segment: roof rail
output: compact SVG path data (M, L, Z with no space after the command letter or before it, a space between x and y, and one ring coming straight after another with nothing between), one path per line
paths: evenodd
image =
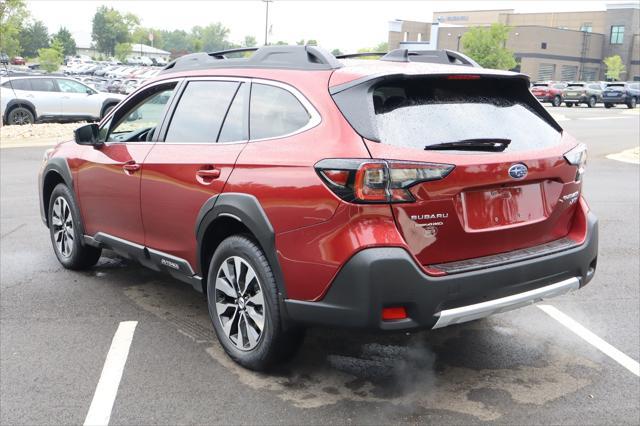
M362 57L375 56L383 56L387 54L389 52L361 52L359 53L346 54L336 55L335 58L338 59L345 59Z
M436 63L456 65L462 65L482 68L479 64L467 56L459 52L445 49L446 50L416 51L410 51L407 49L395 49L388 53L380 59L381 61L404 62L415 62Z
M318 47L306 45L308 46L265 46L258 48L248 48L232 49L209 53L202 52L186 55L178 58L167 65L161 73L216 68L264 68L310 70L333 70L343 66L332 54ZM228 53L239 53L249 51L256 51L250 58L225 58Z
M258 47L247 47L243 48L237 48L208 53L208 55L213 57L217 59L227 59L225 55L229 54L238 53L251 52L256 51L260 48Z

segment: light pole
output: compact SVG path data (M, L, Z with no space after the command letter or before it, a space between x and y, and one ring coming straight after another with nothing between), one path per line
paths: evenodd
M264 45L268 45L268 32L269 12L269 3L273 2L273 0L262 0L266 5L265 27L265 38Z
M457 47L456 51L460 51L460 41L462 36L463 35L459 34L457 36Z

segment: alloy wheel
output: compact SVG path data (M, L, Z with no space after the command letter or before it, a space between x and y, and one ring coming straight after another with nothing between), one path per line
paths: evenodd
M31 123L31 119L29 115L26 111L15 111L12 117L12 124L17 125L24 125L29 124Z
M54 239L57 250L63 257L67 258L71 256L73 251L73 243L75 238L73 224L73 219L69 205L63 197L57 197L54 203L52 211L52 220L51 218Z
M245 260L238 256L233 256L224 260L218 270L216 277L214 298L216 305L216 312L222 328L226 336L239 350L246 351L252 350L257 346L264 331L265 323L265 305L263 291L257 275L251 265Z

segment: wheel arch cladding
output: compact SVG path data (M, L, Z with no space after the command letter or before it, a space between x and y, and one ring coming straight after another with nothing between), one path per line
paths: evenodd
M3 119L6 122L8 119L10 111L17 107L23 107L29 109L32 113L36 121L38 117L36 109L34 104L29 101L24 100L20 99L14 99L9 101L6 108Z
M113 98L108 98L103 101L100 113L100 118L102 118L106 115L105 113L107 109L111 106L115 107L116 106L117 106L120 101L119 99Z
M206 277L208 257L210 256L221 241L228 236L239 233L250 233L263 251L272 269L281 298L286 298L286 291L282 271L277 256L275 241L275 232L267 216L256 197L247 194L233 193L225 193L210 198L201 208L196 221L195 231L197 242L198 265L197 269L202 275L204 281ZM212 241L207 239L218 229L223 229Z
M56 185L63 182L73 193L73 179L68 164L64 158L54 158L49 160L43 172L41 186L41 207L46 226L49 226L48 221L48 211L51 194Z

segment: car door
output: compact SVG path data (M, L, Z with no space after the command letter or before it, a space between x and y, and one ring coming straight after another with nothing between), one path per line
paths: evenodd
M31 102L35 107L38 118L49 117L57 117L61 115L61 110L62 106L60 94L54 78L34 78L29 79L31 84L31 91L26 93L25 94L25 99Z
M141 186L141 206L145 232L145 244L151 250L156 250L187 261L195 269L196 240L194 230L199 210L209 198L222 192L226 181L231 173L237 158L246 144L248 133L249 82L232 79L195 79L186 82L172 112L163 125L159 140L145 160Z
M140 209L140 183L143 161L153 146L152 137L154 130L162 122L177 82L155 84L149 87L118 107L107 122L102 124L99 133L99 139L105 143L98 148L88 147L84 150L77 166L78 189L81 209L86 234L94 236L99 232L139 244L144 244L144 234Z
M77 81L70 79L63 79L61 78L56 80L60 91L62 103L62 115L72 117L100 117L100 112L102 105L98 98L94 96L97 92L91 88Z

